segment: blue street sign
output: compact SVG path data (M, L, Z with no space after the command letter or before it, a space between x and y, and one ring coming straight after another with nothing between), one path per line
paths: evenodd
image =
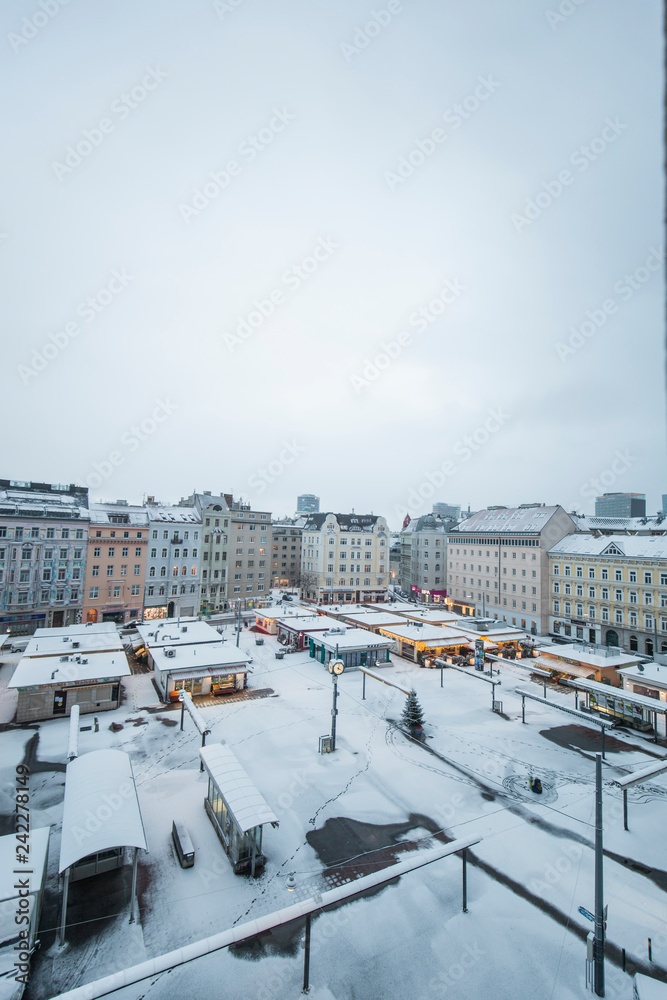
M594 914L584 908L584 907L580 906L577 911L584 916L589 920L594 922L595 918Z

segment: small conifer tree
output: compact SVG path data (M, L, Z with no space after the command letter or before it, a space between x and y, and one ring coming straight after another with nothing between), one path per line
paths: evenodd
M407 697L406 704L402 716L402 722L405 727L411 730L422 727L424 723L423 713L414 688Z

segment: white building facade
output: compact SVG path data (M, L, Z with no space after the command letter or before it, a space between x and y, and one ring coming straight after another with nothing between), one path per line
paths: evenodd
M385 517L374 515L319 513L309 516L303 528L301 566L301 598L323 604L377 602L386 601L389 577L390 534Z
M198 614L200 601L202 521L196 507L170 506L148 502L146 506L149 524L149 543L147 557L144 604L144 619L190 616Z

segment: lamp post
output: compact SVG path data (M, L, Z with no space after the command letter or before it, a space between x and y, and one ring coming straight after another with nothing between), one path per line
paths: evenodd
M329 670L332 676L333 686L333 696L331 734L331 752L335 751L336 747L336 718L338 713L337 706L337 698L338 694L337 685L338 677L344 670L344 662L338 658L338 643L336 646L336 659L329 662Z

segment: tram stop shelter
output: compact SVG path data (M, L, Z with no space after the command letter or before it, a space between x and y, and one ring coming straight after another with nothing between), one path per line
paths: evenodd
M204 802L205 809L236 874L249 873L252 877L265 866L266 859L262 852L262 838L263 826L269 822L274 828L279 825L277 817L234 754L227 746L218 743L203 747L198 751L208 776L208 790Z
M17 856L21 846L14 833L0 837L0 1000L12 1000L21 995L20 983L14 978L18 975L27 974L31 955L34 949L40 917L47 863L50 827L29 830L29 854L22 854L27 863L21 863ZM23 869L30 870L24 874Z
M133 865L130 922L135 919L138 850L148 850L130 757L126 752L113 749L100 749L76 758L67 764L59 869L64 878L60 934L60 944L64 943L69 883L124 866L125 849L133 849Z
M585 710L606 717L645 732L652 732L667 739L667 702L587 679L561 679L561 684L584 693L586 699ZM663 722L660 728L664 731L658 734L658 716L662 716Z

